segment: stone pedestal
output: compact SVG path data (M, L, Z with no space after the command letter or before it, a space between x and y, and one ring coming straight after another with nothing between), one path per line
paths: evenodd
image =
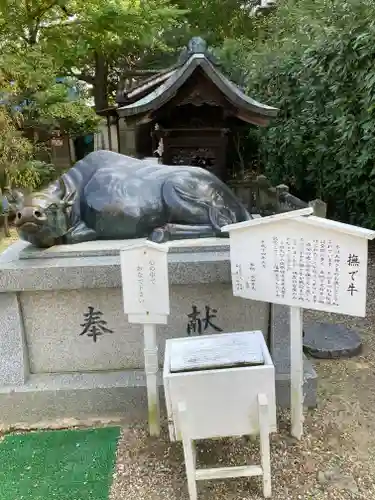
M23 385L26 381L28 377L29 371L28 359L22 317L22 313L20 305L19 294L14 293L0 293L0 382L0 386Z
M38 250L23 242L16 242L0 257L0 383L1 425L32 423L58 418L76 417L121 416L130 421L146 418L145 383L143 368L143 336L139 326L129 324L123 312L119 249L130 242L96 242ZM168 256L171 308L168 325L158 327L159 361L163 360L165 339L187 335L187 326L193 310L198 313L203 334L236 331L261 330L268 341L270 310L269 304L245 300L233 297L231 288L228 241L211 239L186 241L172 244ZM284 357L286 352L274 345L277 399L280 404L289 405L289 384ZM307 385L307 401L315 405L315 373L310 373L314 383ZM283 338L287 344L289 334L274 321L273 338ZM103 322L93 328L94 316Z

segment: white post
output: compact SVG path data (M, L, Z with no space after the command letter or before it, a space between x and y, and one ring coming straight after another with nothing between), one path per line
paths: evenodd
M144 359L147 389L148 409L149 432L151 436L160 436L160 407L158 385L157 376L158 378L158 349L156 341L156 325L152 324L143 324L144 334Z
M124 311L128 316L129 323L143 324L144 338L144 362L147 390L149 426L150 436L160 436L160 407L158 385L158 351L156 339L156 324L166 324L170 313L168 269L168 246L146 241L125 247L121 251L121 275L122 275Z
M304 372L303 367L303 342L302 337L303 333L302 328L302 309L299 307L290 307L290 333L291 355L291 432L292 436L298 439L302 439L303 429L303 423L304 419L303 412L303 402L304 398L303 391L303 376Z

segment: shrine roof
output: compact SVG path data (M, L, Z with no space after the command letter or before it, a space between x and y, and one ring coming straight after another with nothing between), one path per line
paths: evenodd
M188 79L196 69L200 68L205 74L216 86L231 104L237 108L251 113L260 116L269 118L277 116L278 112L277 108L263 104L249 97L235 84L229 80L203 52L194 52L190 56L183 64L155 77L150 79L127 94L127 98L131 98L132 92L141 94L148 88L152 88L157 84L159 85L146 95L132 103L122 106L117 109L119 115L124 117L137 115L149 112L159 108L173 98L178 90Z
M142 95L142 93L150 89L150 90L157 86L161 84L173 75L177 70L176 66L165 71L157 73L157 74L150 77L145 80L139 84L139 83L129 89L126 93L124 91L124 97L128 100L133 100L138 95Z
M265 217L258 218L225 226L220 229L224 232L229 232L246 229L250 227L261 226L278 223L290 220L303 224L321 229L326 229L337 232L343 233L347 235L371 240L375 238L375 231L364 228L351 225L312 215L313 209L310 207L302 209L286 212Z

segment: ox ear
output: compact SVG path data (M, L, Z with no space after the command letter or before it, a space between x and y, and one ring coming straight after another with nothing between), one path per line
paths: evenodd
M67 197L62 200L61 199L61 204L64 209L67 208L72 207L74 203L75 199L75 194L74 192L70 192Z

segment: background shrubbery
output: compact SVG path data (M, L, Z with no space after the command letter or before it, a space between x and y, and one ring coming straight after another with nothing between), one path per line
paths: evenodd
M240 60L248 92L260 100L280 108L279 118L268 128L256 131L261 167L267 176L275 183L285 183L291 186L296 194L306 200L319 197L328 202L329 215L343 221L375 228L375 2L371 0L356 1L316 0L283 0L274 15L265 20L258 39L246 43L231 43L234 57L227 65L228 69Z

